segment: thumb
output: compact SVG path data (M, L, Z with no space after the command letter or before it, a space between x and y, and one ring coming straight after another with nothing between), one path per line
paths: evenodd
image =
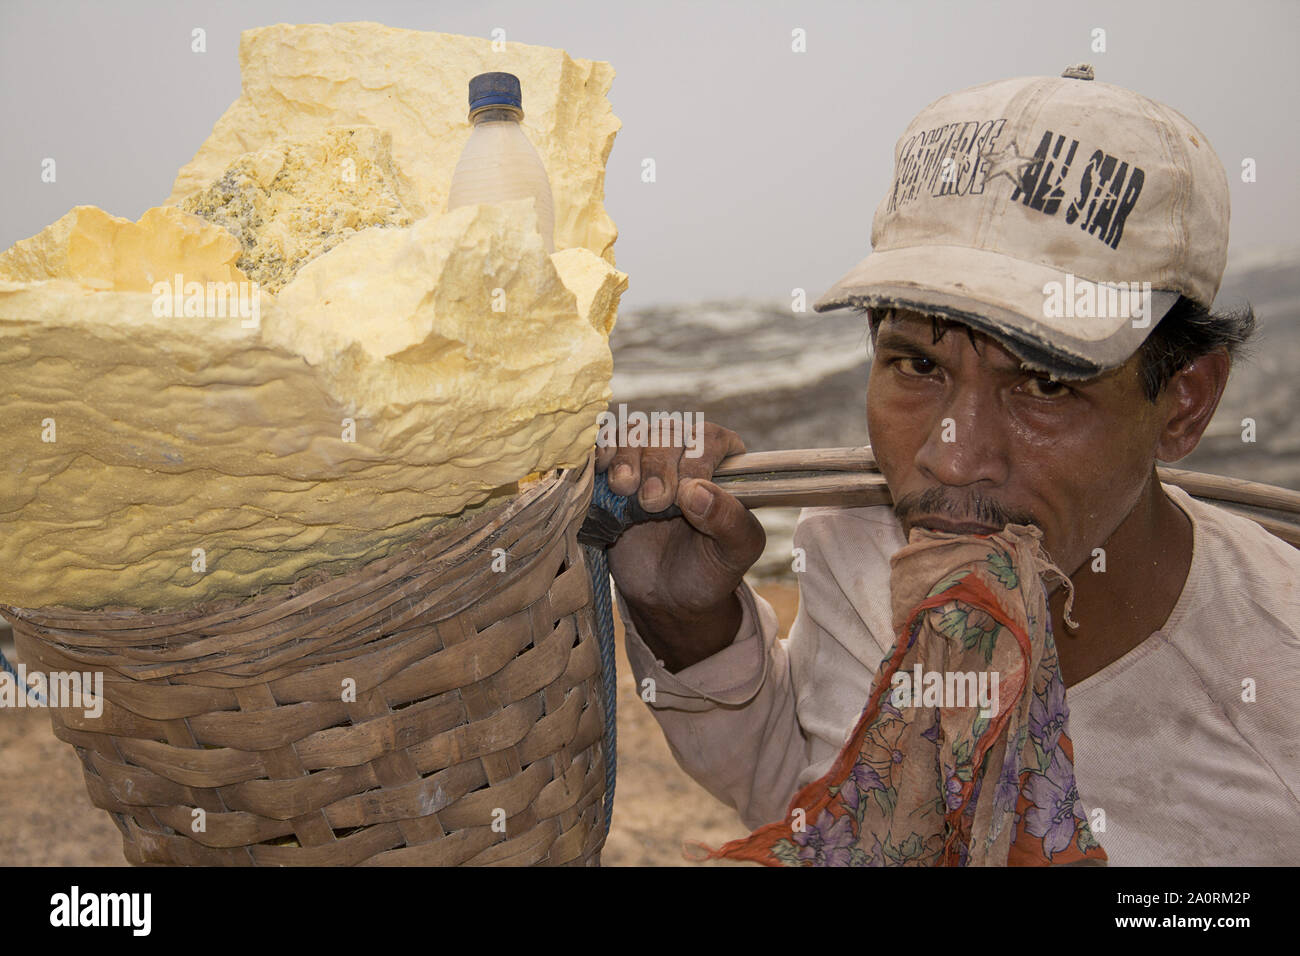
M727 570L741 576L760 558L766 542L765 533L758 519L733 496L709 481L701 479L685 479L679 485L677 502L686 521L709 540L705 543L716 561Z

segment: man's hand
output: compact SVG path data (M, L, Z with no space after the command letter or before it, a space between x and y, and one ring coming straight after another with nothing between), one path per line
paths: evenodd
M675 503L685 517L640 523L626 530L608 553L610 570L627 603L636 628L652 652L671 673L710 656L730 644L741 622L741 606L735 592L744 574L762 553L766 539L761 524L737 499L708 480L721 460L746 450L737 433L711 423L703 423L702 455L687 458L682 435L674 435L672 425L667 422L655 448L597 448L596 471L609 470L609 487L617 494L636 497L647 512L662 511Z

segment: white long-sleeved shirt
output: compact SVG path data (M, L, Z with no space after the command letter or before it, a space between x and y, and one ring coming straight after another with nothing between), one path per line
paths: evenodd
M1093 829L1113 865L1290 865L1300 862L1300 552L1245 518L1192 498L1175 485L1162 487L1191 520L1194 530L1192 562L1180 597L1164 626L1122 657L1067 690L1068 727L1074 746L1076 778L1085 808L1104 810L1104 826ZM632 624L621 594L617 597L626 627L626 649L639 688L647 676L655 681L654 714L679 765L718 799L734 807L750 828L783 818L796 790L826 773L864 707L877 666L892 647L888 559L907 542L891 508L805 508L796 527L795 546L806 554L806 569L799 574L800 606L788 638L778 641L776 612L744 582L737 588L744 613L732 645L673 675L658 664Z

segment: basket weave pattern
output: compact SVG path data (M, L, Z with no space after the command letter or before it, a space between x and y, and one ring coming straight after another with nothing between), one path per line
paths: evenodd
M431 529L402 550L342 576L312 575L279 594L155 614L126 609L0 608L14 628L17 651L30 670L104 673L103 714L96 719L73 707L50 709L55 735L77 748L93 803L113 814L131 863L197 865L318 865L597 864L605 836L600 804L604 795L603 708L592 588L577 535L591 498L595 458L526 489L506 503L450 527Z

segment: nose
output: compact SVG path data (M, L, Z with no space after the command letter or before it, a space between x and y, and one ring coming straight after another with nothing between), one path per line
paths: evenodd
M926 439L917 452L915 463L918 469L939 484L958 487L982 482L993 488L1005 483L1009 475L1007 423L996 392L962 376L947 393Z

